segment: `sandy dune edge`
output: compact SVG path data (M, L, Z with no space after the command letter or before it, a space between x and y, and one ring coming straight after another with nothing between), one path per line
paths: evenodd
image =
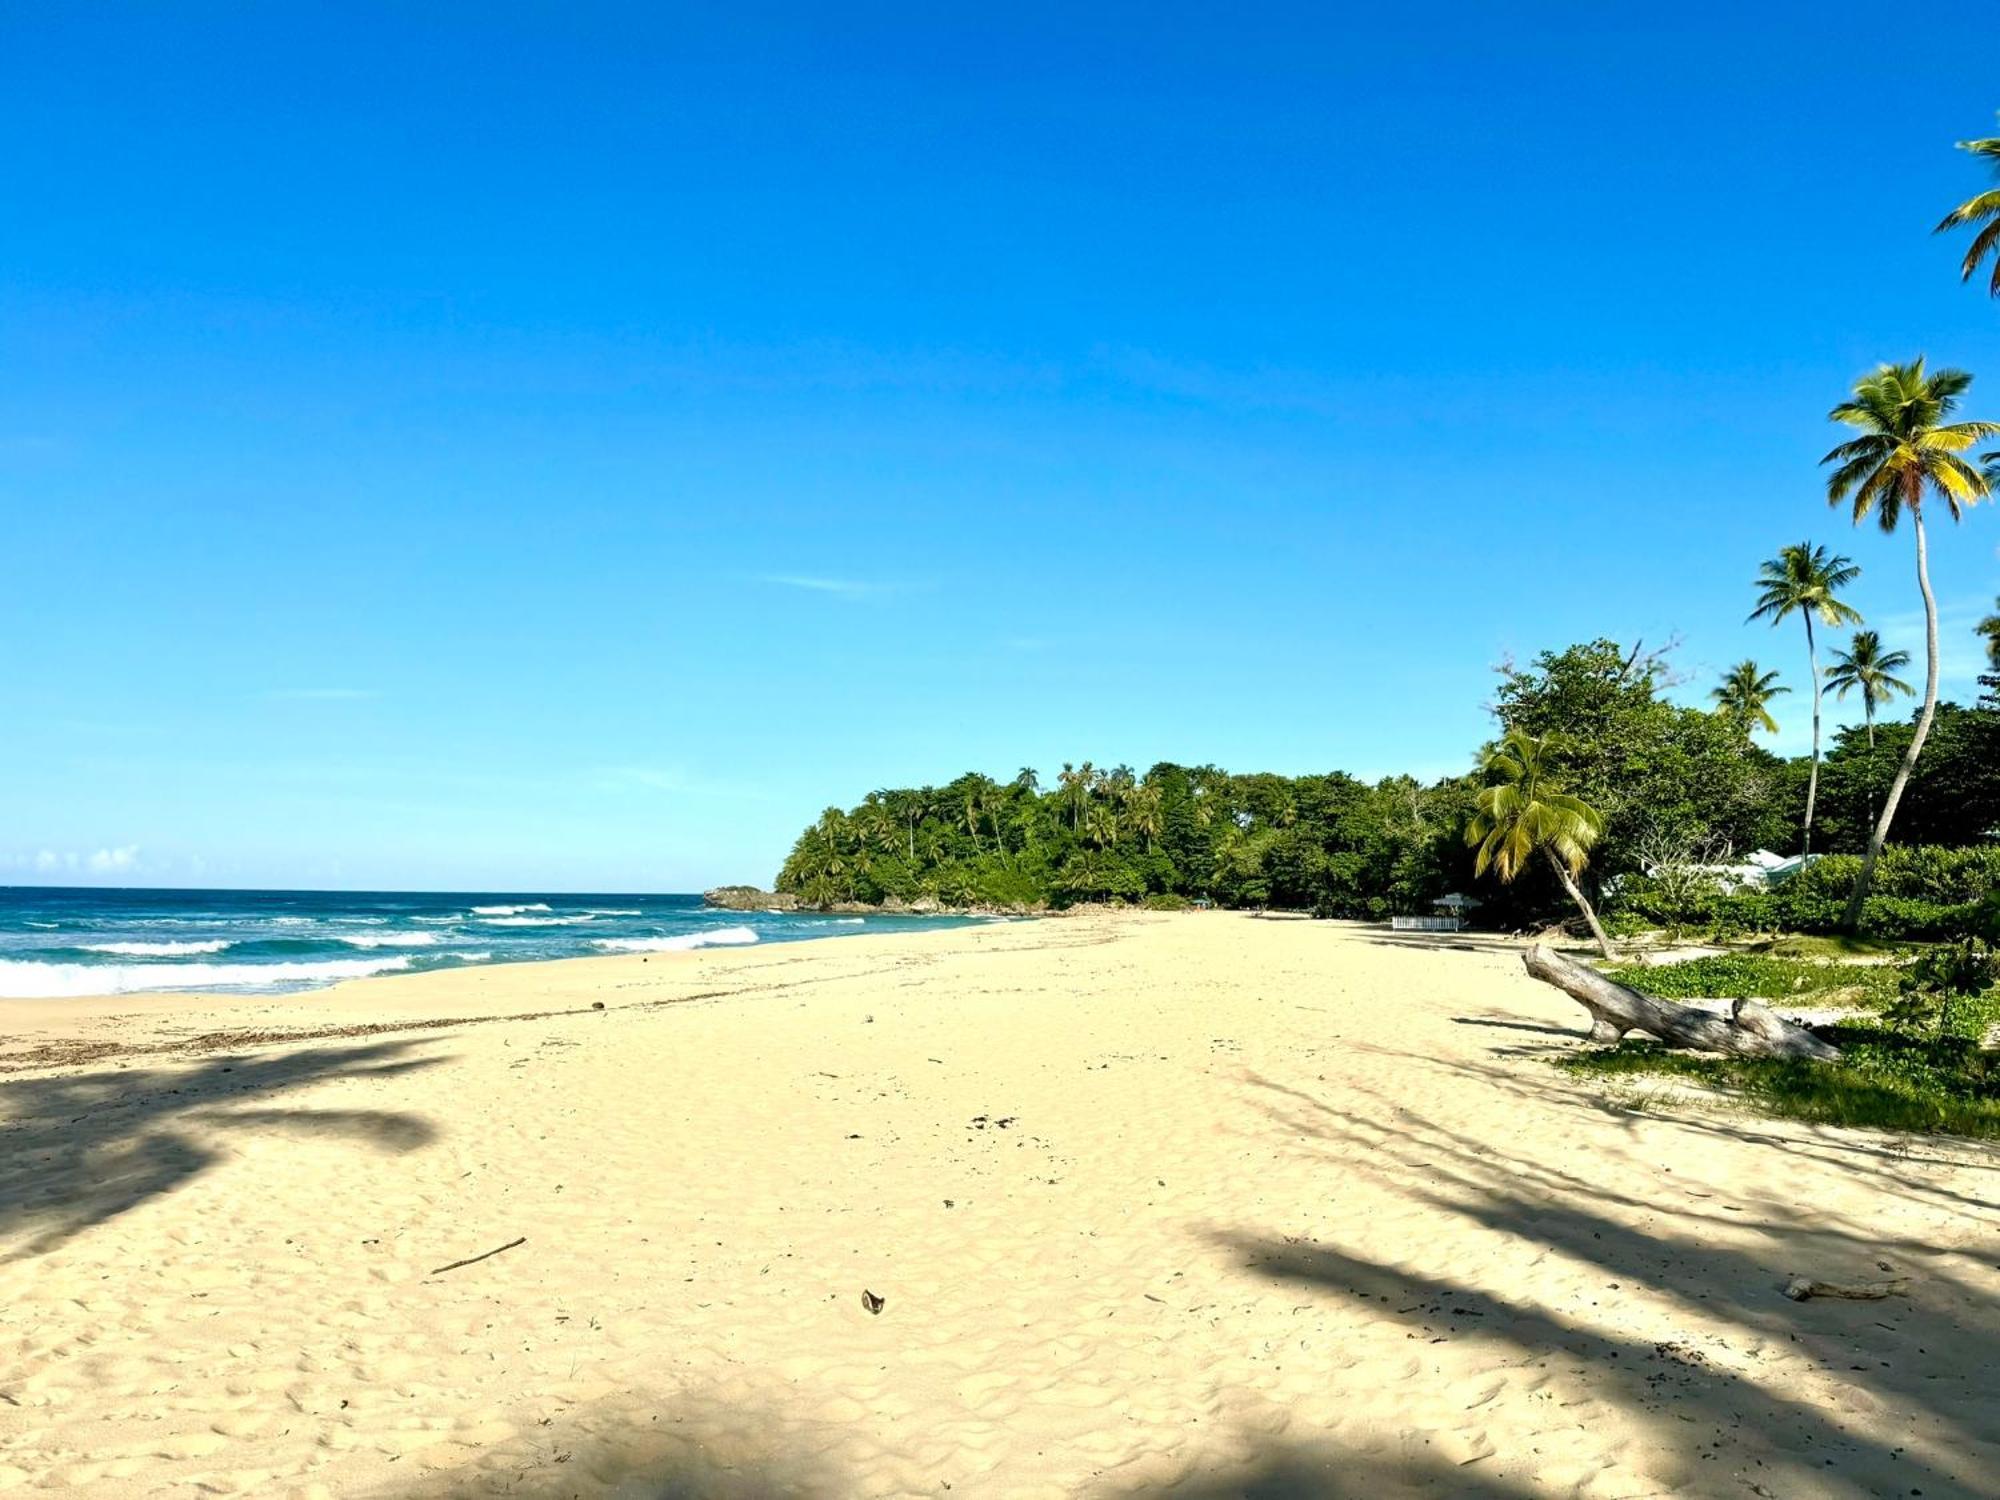
M295 1000L69 1002L0 1011L0 1485L94 1495L1141 1495L1989 1495L2000 1491L2000 1420L1991 1398L2000 1154L1786 1126L1709 1109L1620 1110L1544 1066L1578 1019L1502 946L1406 943L1356 928L1211 915L1010 925L639 960L624 957L374 980ZM1914 1278L1909 1299L1793 1305L1777 1289L1787 1273L1871 1280L1885 1262ZM524 1245L438 1276L434 1268L524 1236ZM248 1036L388 1026L287 1042Z

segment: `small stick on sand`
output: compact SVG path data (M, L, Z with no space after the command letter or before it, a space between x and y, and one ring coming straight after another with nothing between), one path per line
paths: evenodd
M525 1243L526 1236L523 1236L484 1253L449 1263L436 1269L429 1274L434 1276L484 1260Z
M1795 1276L1783 1289L1786 1296L1798 1302L1817 1297L1829 1297L1853 1300L1878 1300L1903 1293L1908 1285L1907 1278L1895 1278L1883 1281L1853 1284L1839 1284Z

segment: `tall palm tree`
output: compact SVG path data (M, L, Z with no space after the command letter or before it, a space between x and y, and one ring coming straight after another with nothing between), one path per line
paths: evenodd
M1834 407L1828 418L1858 430L1861 435L1832 449L1821 462L1837 466L1828 481L1829 504L1850 503L1856 524L1875 513L1884 532L1893 532L1904 510L1909 513L1915 540L1918 581L1926 616L1927 675L1922 707L1915 730L1871 835L1843 921L1850 931L1857 926L1879 856L1904 791L1934 720L1938 694L1939 658L1937 610L1928 572L1927 544L1921 505L1927 494L1939 498L1955 522L1965 507L1991 496L1997 472L1979 470L1963 457L1977 442L2000 435L2000 422L1948 421L1973 379L1970 374L1949 368L1927 373L1922 356L1904 365L1885 364L1855 384L1853 398Z
M1975 627L1978 634L1984 637L1989 664L1996 672L2000 672L2000 597L1996 597L1996 612L1986 617Z
M1826 679L1843 701L1851 690L1861 691L1870 753L1867 796L1868 822L1874 824L1875 794L1873 753L1875 746L1875 721L1878 705L1897 692L1912 697L1915 689L1894 674L1908 666L1908 651L1883 652L1877 631L1856 631L1846 653L1836 653Z
M1722 682L1711 694L1719 715L1742 724L1747 734L1759 728L1774 734L1778 727L1768 708L1769 700L1778 695L1790 692L1789 688L1777 685L1778 672L1762 672L1755 660L1745 660L1731 669Z
M1603 815L1583 801L1562 791L1550 768L1550 760L1564 747L1560 735L1536 736L1514 729L1485 756L1484 769L1494 781L1477 795L1477 812L1467 827L1466 841L1476 849L1475 872L1483 876L1490 867L1503 883L1510 883L1537 853L1543 855L1572 901L1577 905L1606 959L1615 957L1608 938L1577 881L1588 860L1588 852L1603 830Z
M1783 547L1777 557L1764 563L1757 580L1758 602L1748 619L1768 619L1773 626L1797 612L1804 620L1813 697L1811 766L1802 835L1802 852L1809 856L1821 760L1821 719L1822 691L1814 631L1815 620L1830 627L1861 622L1861 614L1836 596L1859 575L1861 569L1844 556L1830 554L1826 548L1803 542Z
M1993 262L1989 293L2000 298L2000 186L1974 195L1951 211L1935 228L1938 233L1967 225L1984 224L1975 235L1962 263L1962 280L1970 281L1984 258L1991 254ZM1958 143L1960 148L1988 161L2000 179L2000 136Z

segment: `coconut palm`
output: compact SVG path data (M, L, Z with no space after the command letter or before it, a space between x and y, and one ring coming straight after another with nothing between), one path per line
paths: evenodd
M1984 637L1989 664L1996 672L2000 672L2000 597L1996 597L1996 611L1982 620L1976 627L1977 633Z
M1084 836L1097 848L1102 849L1117 842L1120 830L1116 811L1110 802L1100 801L1091 804L1086 814L1084 826Z
M1962 280L1970 281L1984 258L1991 255L1993 262L1989 293L2000 298L2000 186L1974 195L1951 211L1936 228L1937 233L1968 225L1984 225L1975 234L1962 263ZM2000 179L2000 136L1958 143L1960 148L1986 160Z
M1783 547L1777 557L1764 563L1756 581L1761 593L1749 620L1766 619L1774 626L1796 613L1803 619L1807 641L1813 706L1811 764L1802 835L1802 851L1809 856L1821 760L1821 717L1822 691L1814 630L1815 620L1830 627L1861 622L1860 613L1836 597L1861 571L1848 557L1830 554L1826 548L1803 542Z
M1484 770L1495 781L1478 793L1476 814L1467 826L1466 839L1475 849L1475 872L1483 876L1490 868L1503 883L1511 883L1536 854L1541 853L1584 918L1605 958L1616 956L1596 914L1577 882L1593 845L1603 830L1603 817L1597 810L1561 789L1549 765L1565 744L1559 735L1536 736L1515 729L1485 755Z
M1828 418L1858 430L1861 435L1832 449L1821 462L1837 465L1827 483L1830 504L1850 503L1856 524L1874 513L1884 531L1892 533L1905 510L1909 513L1915 540L1918 582L1926 611L1927 682L1917 725L1870 837L1844 919L1849 931L1856 927L1882 847L1934 719L1938 694L1939 658L1937 610L1928 572L1927 543L1921 506L1927 494L1940 499L1955 522L1965 507L1991 496L1999 465L1982 472L1963 456L1979 442L2000 435L2000 422L1948 421L1973 379L1969 373L1951 369L1928 372L1921 357L1905 365L1884 364L1856 384L1852 399L1833 407Z
M1143 838L1149 855L1153 849L1153 840L1161 833L1163 818L1163 796L1159 786L1151 783L1140 783L1133 787L1127 797L1125 813L1126 822L1131 832Z
M1847 651L1835 653L1825 679L1843 701L1851 691L1859 691L1863 702L1868 744L1872 750L1875 743L1874 725L1878 708L1894 694L1914 696L1914 688L1894 674L1908 666L1910 658L1908 651L1883 652L1879 634L1872 630L1855 631Z
M1775 696L1790 692L1789 688L1777 685L1778 672L1762 672L1755 660L1745 660L1731 669L1722 682L1711 694L1718 714L1743 725L1747 734L1759 728L1774 734L1778 727L1768 708L1769 701Z
M1847 653L1836 653L1826 679L1843 701L1849 692L1858 689L1862 697L1870 756L1867 799L1868 821L1874 823L1874 776L1875 720L1878 706L1893 694L1914 695L1914 688L1894 674L1909 665L1908 651L1883 652L1878 634L1870 629L1854 633Z

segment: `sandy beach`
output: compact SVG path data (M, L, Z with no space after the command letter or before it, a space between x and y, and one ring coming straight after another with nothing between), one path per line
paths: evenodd
M1578 1008L1524 976L1512 946L1217 913L1058 920L736 950L492 967L374 980L287 998L8 1002L0 1023L0 1487L95 1496L1474 1496L1967 1496L2000 1494L2000 1419L1991 1384L2000 1315L2000 1152L1974 1145L1815 1129L1684 1102L1637 1109L1546 1065L1575 1042ZM1875 1302L1785 1299L1791 1273L1846 1283L1907 1275L1909 1295Z

